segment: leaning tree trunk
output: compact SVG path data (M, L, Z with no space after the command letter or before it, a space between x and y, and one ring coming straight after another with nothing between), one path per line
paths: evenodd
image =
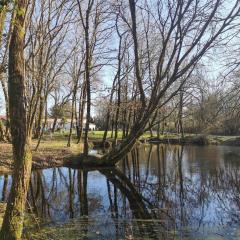
M25 17L28 1L26 0L17 0L15 9L16 13L15 22L9 49L9 78L8 87L9 101L10 123L12 138L13 151L14 165L15 163L14 169L12 185L4 218L0 235L0 240L20 240L22 234L25 205L31 172L32 157L28 142L26 119L25 89L24 78L24 47L25 25Z
M108 153L102 157L98 157L90 156L86 157L86 155L81 155L79 160L79 157L76 158L77 162L73 161L71 165L77 165L94 167L105 166L113 166L129 152L131 151L139 137L144 133L144 130L148 122L149 118L146 113L146 116L143 117L141 121L135 123L134 127L132 128L130 134L126 137L128 138L124 139L122 143L113 149Z

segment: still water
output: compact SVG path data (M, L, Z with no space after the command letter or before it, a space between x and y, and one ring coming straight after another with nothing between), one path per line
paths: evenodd
M142 145L135 149L118 164L118 168L113 169L87 170L63 168L55 168L33 172L28 197L28 211L35 214L36 218L41 220L40 228L52 226L69 226L76 235L84 233L84 239L240 239L240 148L225 146L188 146L152 145ZM0 176L0 200L6 201L11 183L11 176Z

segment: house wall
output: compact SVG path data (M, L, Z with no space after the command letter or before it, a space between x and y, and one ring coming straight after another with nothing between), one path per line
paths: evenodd
M63 125L62 126L61 120L58 120L56 125L56 129L59 128L67 130L70 130L71 124L71 123L72 122L68 121ZM52 129L53 125L53 121L48 121L46 125L46 130L51 129ZM96 130L96 125L94 123L90 123L89 126L90 131L92 130ZM83 127L84 129L86 125L86 121L83 121ZM73 124L73 128L76 128L75 123Z

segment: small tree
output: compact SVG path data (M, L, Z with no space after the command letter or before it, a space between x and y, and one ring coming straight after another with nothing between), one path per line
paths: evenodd
M65 104L57 104L53 106L50 110L50 118L51 116L54 120L52 130L53 134L55 131L55 130L58 118L59 119L65 119L69 117L70 117L71 113L70 109L71 109L70 105L67 103L63 103Z

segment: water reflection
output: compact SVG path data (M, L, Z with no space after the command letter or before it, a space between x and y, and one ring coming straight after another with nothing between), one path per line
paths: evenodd
M67 222L73 219L79 219L83 224L79 224L78 232L84 232L89 239L97 239L97 237L90 237L92 233L100 232L107 239L119 239L128 236L145 239L169 239L177 237L181 239L205 239L212 236L223 237L227 239L238 239L240 224L240 159L238 147L209 146L187 146L151 145L145 145L135 149L119 163L118 169L102 169L98 171L90 171L78 169L58 168L33 172L28 197L29 210L45 222L52 223ZM0 176L0 196L2 201L6 200L11 182L11 176Z

